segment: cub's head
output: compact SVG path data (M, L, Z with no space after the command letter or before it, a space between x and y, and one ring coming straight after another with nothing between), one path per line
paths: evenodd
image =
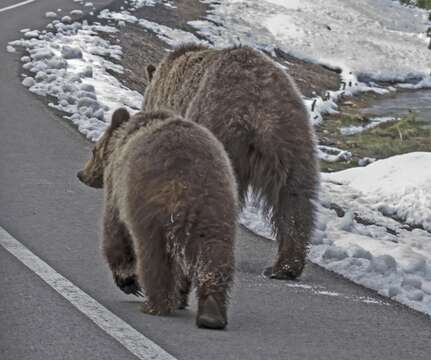
M86 162L84 169L78 172L77 176L80 181L89 186L95 188L103 188L103 176L107 158L109 156L108 151L108 145L111 138L116 129L117 129L124 123L129 120L130 116L129 112L126 109L120 108L113 113L112 117L111 124L100 139L96 143L92 151L92 158Z

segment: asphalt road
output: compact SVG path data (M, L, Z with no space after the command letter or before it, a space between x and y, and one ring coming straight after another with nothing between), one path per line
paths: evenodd
M18 38L21 28L40 28L49 21L44 16L46 11L62 8L64 13L78 5L70 0L37 0L31 3L0 14L0 225L35 254L97 301L178 359L416 359L431 359L431 321L426 316L383 298L310 263L299 282L283 282L267 279L260 275L263 268L270 263L274 249L274 243L257 237L242 229L238 229L236 285L233 291L228 330L224 331L199 330L194 326L195 302L189 310L168 317L151 317L139 312L139 299L122 294L115 286L99 252L99 233L101 192L84 187L76 179L76 172L87 158L90 145L77 131L47 107L44 100L29 93L20 83L20 63L17 55L5 52L7 42ZM45 359L136 359L129 351L90 320L0 246L0 360ZM0 9L19 1L0 1ZM107 5L108 1L93 1L98 6Z

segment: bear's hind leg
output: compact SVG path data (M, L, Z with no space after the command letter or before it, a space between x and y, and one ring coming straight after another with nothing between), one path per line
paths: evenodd
M274 265L268 275L272 278L278 279L289 280L296 279L302 272L304 268L309 244L312 236L315 213L315 209L314 200L315 196L313 188L309 190L305 187L298 186L296 192L286 185L281 189L277 205L273 208L272 221L273 225L276 230L278 245L278 254Z
M115 283L121 290L127 294L133 294L137 296L142 296L141 289L136 274L136 259L132 240L128 231L124 224L119 220L118 213L115 209L110 208L106 208L104 213L103 236L103 241L102 246L104 254L113 275Z
M174 261L168 253L166 247L166 242L162 231L155 233L150 237L141 238L137 242L137 256L138 262L137 266L139 279L145 289L146 300L142 308L143 313L153 315L168 315L176 309L178 300L176 284L176 276L174 272L175 266Z
M196 281L198 301L198 312L196 320L197 326L202 328L217 329L224 329L227 324L227 311L228 295L233 278L234 267L233 250L232 245L213 240L211 241L204 241L197 265L196 274Z

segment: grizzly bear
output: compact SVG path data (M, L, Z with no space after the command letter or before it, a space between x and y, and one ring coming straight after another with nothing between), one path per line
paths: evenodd
M254 194L254 198L261 204L265 215L269 216L273 231L278 241L278 254L273 266L265 270L265 274L278 279L294 279L302 273L315 219L315 204L319 183L319 174L314 133L307 111L295 84L288 74L268 57L249 47L215 49L200 45L189 44L178 48L166 56L156 68L151 65L146 69L150 82L145 92L143 110L148 111L168 109L208 128L223 144L231 159L238 185L240 202L243 207L250 188Z
M196 322L199 327L222 329L228 324L226 310L234 269L234 241L237 211L237 189L230 161L222 145L206 128L166 111L140 113L130 116L126 109L119 109L114 112L110 126L94 146L92 157L78 174L78 178L88 186L104 189L103 244L104 253L117 285L126 293L141 295L141 285L147 298L142 309L145 313L159 315L168 314L178 308L185 308L192 284L197 288L198 308Z

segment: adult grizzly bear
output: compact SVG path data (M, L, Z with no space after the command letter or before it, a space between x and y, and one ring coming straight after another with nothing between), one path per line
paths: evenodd
M95 145L92 158L78 174L78 178L88 186L105 189L103 241L103 250L117 285L125 292L140 295L140 284L144 288L147 298L142 311L151 314L167 314L178 308L186 307L191 284L197 287L198 304L197 323L198 327L223 328L227 325L226 306L234 269L234 240L237 211L236 185L229 159L221 143L206 128L165 111L138 113L131 117L125 109L117 109L113 115L111 125Z
M268 57L248 47L213 49L198 45L184 45L166 56L158 67L148 66L147 72L151 81L145 93L143 108L147 111L159 109L169 109L185 116L190 120L201 124L210 129L223 144L231 159L239 189L239 198L243 206L250 186L255 196L263 205L263 210L270 218L279 245L277 258L272 268L266 270L267 275L280 279L293 279L299 276L304 268L307 249L313 230L319 176L313 129L310 123L308 114L298 91L292 79Z

